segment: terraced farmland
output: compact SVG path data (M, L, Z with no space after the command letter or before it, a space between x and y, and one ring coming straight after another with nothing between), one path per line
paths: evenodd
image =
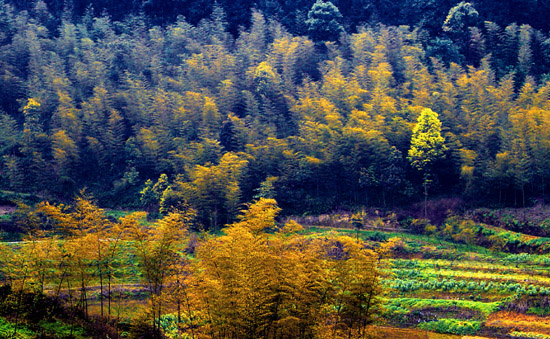
M371 331L375 338L432 338L445 339L469 337L525 339L530 338L550 339L550 260L549 255L517 252L511 253L498 249L466 244L442 233L427 235L418 235L405 232L388 232L386 226L383 231L320 227L308 227L303 232L306 237L324 238L339 234L360 238L365 246L380 253L378 265L384 293L381 297L383 307ZM123 322L129 323L150 296L141 278L141 269L135 256L134 241L120 241L120 250L110 265L112 272L113 314ZM33 253L43 246L50 245L37 262L48 263L57 252L54 251L63 241L47 238L38 242L15 242L3 244L5 261L15 254ZM73 293L77 293L78 279L62 282L63 276L56 267L44 271L44 292L52 294L54 290L63 297L68 293L64 286L72 286ZM92 264L87 272L87 303L90 314L101 315L100 282ZM168 334L174 323L173 314L166 314L162 320L162 327ZM545 238L531 236L526 240L544 245ZM480 225L478 229L497 229L486 225ZM512 232L502 231L506 236ZM520 241L517 247L524 246Z
M385 309L378 323L388 326L419 329L465 336L479 335L489 337L524 338L550 338L550 259L547 255L529 254L512 254L501 251L492 251L485 248L444 241L436 237L401 233L385 233L373 231L361 231L359 236L366 241L367 246L377 248L392 241L397 244L386 257L380 260L381 280L386 292L384 298ZM323 228L311 228L309 232L324 232ZM355 232L351 230L339 230L345 233Z

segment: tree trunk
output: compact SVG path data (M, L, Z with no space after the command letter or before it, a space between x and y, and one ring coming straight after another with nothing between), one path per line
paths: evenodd
M111 279L112 273L110 269L108 271L108 292L107 290L108 296L108 312L109 318L111 315Z
M424 218L428 217L427 216L427 207L428 189L428 181L426 178L424 181Z
M523 208L525 208L525 185L522 185L522 200Z
M98 263L97 265L100 283L100 296L99 294L100 302L100 313L103 318L104 313L104 309L103 290L103 278L100 260L98 258Z

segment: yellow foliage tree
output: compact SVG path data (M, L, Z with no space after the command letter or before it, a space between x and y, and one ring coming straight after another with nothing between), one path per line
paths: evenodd
M180 256L177 251L182 245L187 233L189 226L195 217L195 213L192 209L185 211L177 211L171 212L162 219L158 221L154 227L142 227L137 221L140 215L134 215L123 220L123 223L128 227L128 231L131 237L135 242L136 254L139 260L142 270L143 278L151 294L151 306L150 310L152 318L152 323L155 333L160 333L160 320L163 310L164 291L169 277L170 269L175 263L179 263Z
M362 335L376 312L380 290L376 268L377 254L364 248L361 243L348 237L337 237L330 235L317 238L308 238L300 234L302 227L291 220L274 234L267 231L276 227L275 218L279 210L274 199L260 198L239 217L240 221L228 226L221 237L208 237L198 248L192 274L193 299L197 308L195 323L205 324L192 334L198 337L239 338L274 338L289 337L298 338L321 337L321 333L332 333L334 337Z

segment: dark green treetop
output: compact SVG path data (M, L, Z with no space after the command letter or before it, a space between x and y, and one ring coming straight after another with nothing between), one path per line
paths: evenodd
M310 36L315 42L333 41L337 40L340 33L344 31L344 29L341 23L343 18L338 8L334 4L329 1L317 0L313 5L311 9L308 13L308 18L306 22Z

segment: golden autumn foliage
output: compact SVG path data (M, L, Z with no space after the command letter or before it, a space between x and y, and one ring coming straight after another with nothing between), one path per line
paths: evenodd
M67 284L68 293L71 301L72 288L70 284L72 280L78 281L79 293L78 305L87 313L87 291L91 281L96 277L99 281L100 313L104 315L104 307L108 308L106 313L111 314L111 288L114 277L112 266L117 254L121 239L125 236L127 224L123 222L119 223L113 223L106 218L104 210L99 208L82 192L80 196L76 198L73 206L58 205L57 206L45 203L39 205L37 211L42 214L54 224L57 231L64 235L64 239L61 243L52 238L43 235L37 240L40 245L50 244L49 251L55 249L59 252L59 256L50 256L60 268L56 270L59 282L57 287L58 295L63 283ZM105 295L107 299L107 306L104 302Z
M213 338L305 338L322 337L330 333L333 339L350 333L361 334L372 319L378 306L378 296L380 292L376 267L377 254L363 248L361 244L349 237L307 238L297 233L302 227L291 221L275 233L267 232L275 227L274 219L279 210L274 200L261 198L240 216L240 221L228 226L221 237L209 237L199 246L194 265L195 285L191 284L198 304L197 314L205 324L200 330L204 337Z
M0 247L2 272L10 284L19 290L52 291L58 295L63 291L68 294L69 304L87 312L92 290L99 290L100 314L112 315L112 289L118 280L120 248L131 249L140 273L139 278L148 292L148 301L140 321L152 327L151 336L160 338L164 314L177 314L176 326L179 335L197 338L361 338L379 311L379 296L381 292L377 269L378 255L354 238L329 234L321 236L305 236L301 225L293 221L280 225L275 221L280 209L274 199L259 198L240 214L236 222L225 227L219 236L204 234L189 241L188 231L197 214L188 207L168 212L163 218L151 224L142 223L146 213L136 212L112 221L87 197L82 195L71 205L40 204L35 212L42 218L46 218L56 232L65 236L63 240L39 230L31 232L17 251L4 245Z
M152 227L144 227L138 224L136 217L126 220L130 238L135 241L135 245L136 255L141 266L142 278L150 293L150 314L152 315L153 327L157 333L159 330L159 323L163 310L165 294L164 293L165 289L168 285L170 274L181 274L179 265L182 265L182 260L177 252L179 245L183 243L184 238L187 234L188 228L196 214L192 209L185 211L173 211L169 213Z

